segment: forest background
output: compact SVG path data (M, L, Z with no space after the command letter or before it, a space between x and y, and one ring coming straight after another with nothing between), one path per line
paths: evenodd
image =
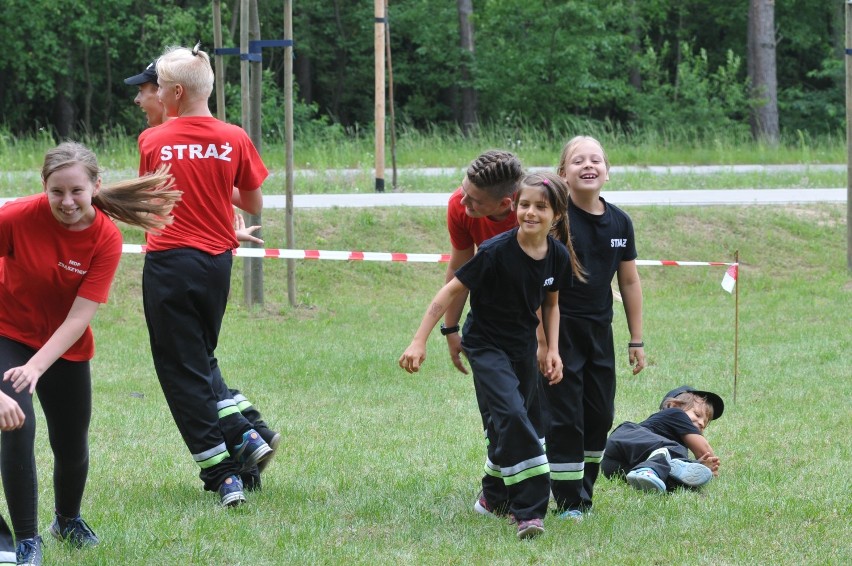
M509 132L532 128L561 142L579 123L628 137L650 131L674 140L723 135L733 139L760 139L754 111L769 104L777 108L778 131L767 139L772 143L800 143L814 137L844 140L844 3L839 0L725 0L541 0L389 0L388 13L397 130L474 133L478 127L498 128ZM0 49L7 55L0 60L0 104L5 111L0 123L0 140L43 134L56 139L70 137L136 136L143 125L138 109L128 103L134 92L122 80L139 72L168 45L201 42L204 49L213 52L211 0L4 0L0 5ZM306 136L332 140L372 133L374 105L374 2L335 0L293 1L296 140ZM283 138L283 49L264 49L263 141L279 144ZM754 36L769 14L772 40L758 45L772 50L776 95L755 88ZM262 39L283 39L283 1L258 1ZM228 121L240 122L238 57L226 57ZM239 0L221 0L226 48L239 44Z

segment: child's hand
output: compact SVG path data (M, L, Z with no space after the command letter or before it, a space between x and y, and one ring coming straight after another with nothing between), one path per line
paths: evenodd
M417 372L425 359L425 346L413 341L399 359L399 366L409 373L413 373Z
M711 453L708 452L698 459L698 462L706 466L712 471L713 475L717 477L720 464L719 458Z
M0 393L0 430L5 431L15 430L21 427L25 420L25 415L15 400L1 392Z
M10 381L17 394L28 388L31 396L34 392L37 384L42 374L40 371L34 369L27 365L10 368L3 374L3 381Z
M633 368L632 374L635 375L642 371L646 366L645 352L643 347L635 348L631 347L628 349L629 357L629 363Z
M455 332L446 336L451 359L455 367L463 374L469 374L463 363L462 358L463 350L461 346L461 338L457 332Z
M548 351L543 364L540 363L539 368L541 372L547 380L549 385L554 385L560 382L562 379L563 364L560 357L557 352L552 352Z
M241 242L251 242L259 244L264 244L263 240L252 235L256 231L262 227L258 225L251 226L247 228L242 214L235 210L234 219L234 227L237 240Z
M547 355L548 351L546 343L541 344L537 347L536 358L538 366L542 374L544 374L547 366Z

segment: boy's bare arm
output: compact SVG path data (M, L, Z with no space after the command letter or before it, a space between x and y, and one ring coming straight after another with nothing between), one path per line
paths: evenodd
M706 466L712 471L714 475L718 475L720 461L713 451L711 446L704 436L697 434L686 434L683 438L685 446L692 452L698 461Z

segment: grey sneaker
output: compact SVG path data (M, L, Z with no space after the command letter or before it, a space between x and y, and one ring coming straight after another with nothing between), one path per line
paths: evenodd
M709 468L700 463L679 459L672 459L670 462L670 476L685 485L692 487L697 487L702 486L709 482L713 477L712 472Z
M97 546L101 541L89 526L79 515L75 518L67 518L57 514L49 529L50 534L58 540L67 542L77 548Z
M42 565L43 557L42 548L43 542L41 536L37 535L35 537L26 539L19 539L15 552L16 558L17 565L29 565L38 566Z
M665 482L659 477L655 471L649 468L639 468L630 472L626 476L627 482L634 488L641 491L665 493L666 489Z

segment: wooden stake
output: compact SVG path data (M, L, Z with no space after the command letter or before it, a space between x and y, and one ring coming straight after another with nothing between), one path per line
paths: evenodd
M286 186L286 215L285 219L286 227L286 242L288 248L293 249L295 245L293 207L294 179L294 154L293 146L294 142L293 123L293 44L285 46L284 57L285 120ZM294 259L287 259L288 300L291 307L296 307L296 283L295 268L296 264ZM292 0L284 0L284 40L293 40L292 11Z
M738 323L739 317L739 291L741 278L742 276L739 263L739 251L735 250L735 262L737 265L737 279L734 287L735 299L735 332L734 355L734 370L733 404L736 403L738 376L738 331L739 327Z
M846 110L847 156L847 217L846 221L847 227L847 270L852 274L852 0L847 0L845 9L846 35L845 66L846 78L845 82Z
M390 137L391 149L392 171L392 190L396 192L398 185L396 155L395 118L393 76L393 71L391 53L388 7L388 0L385 0L386 36L386 50L388 81L388 103L390 123Z
M226 113L224 91L225 78L224 73L224 60L222 55L215 55L214 70L215 68L215 83L217 118L222 121L226 121ZM213 0L214 47L214 51L223 47L223 41L221 19L221 0Z
M384 192L384 173L385 103L385 27L384 0L375 0L375 39L374 43L375 63L375 185L375 192Z

